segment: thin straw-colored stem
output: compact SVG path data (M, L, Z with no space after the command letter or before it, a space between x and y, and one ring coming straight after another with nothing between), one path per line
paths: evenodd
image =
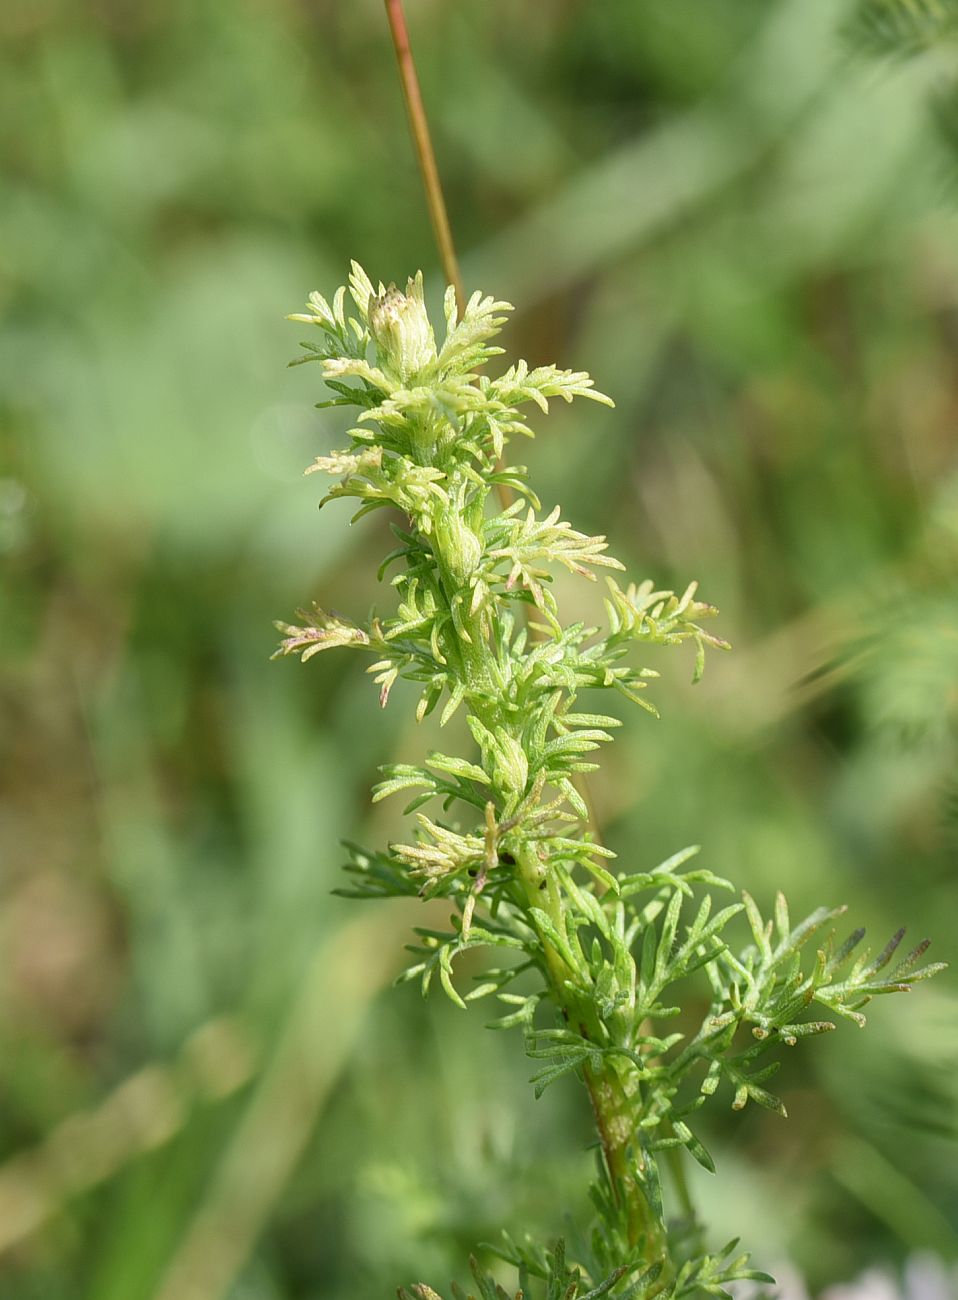
M402 0L385 0L385 6L394 45L402 88L432 225L446 282L454 286L460 315L466 306L461 276L417 74L415 68Z
M446 283L454 287L460 319L465 311L466 298L424 105L412 53L402 0L385 0L385 7L393 41L410 128L422 178L428 210ZM497 496L504 510L513 503L513 493L505 483L496 484Z

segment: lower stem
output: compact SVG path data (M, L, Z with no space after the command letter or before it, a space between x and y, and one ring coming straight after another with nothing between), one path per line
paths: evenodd
M664 1289L674 1274L662 1226L646 1192L633 1151L635 1105L613 1063L607 1062L600 1070L584 1067L584 1078L614 1200L620 1209L627 1245L630 1251L644 1243L648 1265L661 1262L662 1268L654 1293ZM565 1019L586 1037L592 1037L589 1022L595 1017L590 990L577 987L575 974L545 936L540 933L551 991ZM545 912L561 934L565 930L562 899L554 879L546 871L533 845L525 845L516 858L528 903Z
M583 1073L602 1149L612 1195L619 1210L628 1254L643 1246L647 1266L661 1263L661 1270L649 1296L655 1296L668 1287L675 1275L663 1226L645 1187L640 1164L635 1158L637 1098L628 1091L613 1062L606 1060L598 1071L586 1064ZM592 989L583 984L545 934L538 932L546 964L546 977L555 1001L567 1023L585 1037L598 1042L600 1033ZM518 871L528 906L544 912L560 936L566 932L564 900L555 874L548 870L533 842L525 842L516 853ZM480 618L467 619L469 637L456 639L465 674L474 690L489 679L487 659L492 654ZM447 601L453 599L455 557L445 553L441 541L436 550ZM478 699L474 706L479 716L484 712ZM488 723L494 725L498 719L489 716Z

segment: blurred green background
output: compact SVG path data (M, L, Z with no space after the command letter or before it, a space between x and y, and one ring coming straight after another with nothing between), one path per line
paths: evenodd
M389 987L417 910L334 900L343 836L384 843L399 812L368 807L377 763L420 752L408 697L398 690L385 714L352 657L269 665L274 620L310 599L361 615L381 596L373 575L388 542L378 519L350 530L345 502L316 515L317 485L301 469L342 439L338 413L316 411L318 372L283 369L300 336L283 315L342 282L350 256L387 282L423 267L438 297L439 280L380 0L4 0L0 20L0 1291L3 1300L334 1300L391 1294L398 1281L462 1276L467 1251L508 1222L555 1236L558 1210L584 1218L589 1120L571 1083L534 1103L519 1039L481 1033L482 1019ZM713 657L700 687L669 654L656 695L664 720L635 717L594 792L608 839L631 871L701 841L707 865L767 900L782 885L797 909L844 901L880 942L902 922L953 956L958 838L958 185L929 106L944 54L887 64L859 57L840 31L850 7L839 0L406 0L466 282L517 303L509 353L589 369L618 406L555 411L529 452L543 497L662 585L699 578L736 653ZM781 1085L791 1116L713 1116L720 1178L694 1180L715 1240L742 1231L764 1267L791 1258L815 1287L926 1249L953 1260L958 1249L958 997L948 975L788 1059ZM565 608L593 609L595 593L563 582Z

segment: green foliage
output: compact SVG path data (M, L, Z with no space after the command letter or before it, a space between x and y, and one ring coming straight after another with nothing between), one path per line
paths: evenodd
M958 150L958 4L954 0L860 0L845 28L846 40L850 48L868 58L899 62L927 55L938 60L939 68L934 89L930 97L930 115L940 141L948 151L953 169Z
M343 445L345 407L316 413L318 366L278 373L300 333L275 321L362 249L387 279L434 261L380 5L72 4L65 0L0 4L3 431L0 435L0 624L3 1146L0 1292L6 1300L154 1300L160 1276L222 1188L263 1188L255 1233L228 1219L235 1264L218 1293L321 1300L391 1295L396 1279L467 1280L470 1243L496 1239L501 1223L583 1247L556 1207L585 1220L587 1110L571 1078L534 1103L519 1034L481 1034L491 998L465 1016L437 998L375 992L392 974L411 905L357 908L327 895L339 879L336 839L408 841L395 799L366 810L371 764L470 750L431 731L418 752L406 701L380 717L353 654L267 668L272 618L312 599L353 619L393 604L374 580L380 530L344 527L349 502L315 513L322 475L296 480L314 456ZM585 534L607 533L617 558L680 593L692 573L723 618L701 623L735 643L694 691L647 682L668 724L620 727L592 796L629 872L701 839L711 865L768 903L779 884L802 916L821 900L851 901L877 937L900 923L944 938L957 930L958 759L947 640L921 593L955 610L955 546L937 522L954 504L955 204L923 103L953 45L903 63L843 62L836 27L854 5L818 0L613 0L600 4L406 4L452 220L470 282L522 303L501 365L520 355L591 369L617 410L554 403L537 444L518 443L538 494ZM950 974L911 998L885 999L867 1026L791 1052L770 1087L787 1101L789 1121L728 1111L729 1090L691 1122L720 1167L719 1179L690 1168L696 1199L719 1244L740 1229L764 1260L788 1258L812 1295L885 1259L896 1273L916 1249L955 1257L958 1161L943 1159L958 1118L958 1013ZM160 1146L139 1154L121 1141L131 1125L74 1124L145 1067L188 1075L193 1031L228 1014L251 1044L248 1092L181 1097L178 1133L163 1091L138 1113ZM299 1072L275 1097L268 1142L241 1139L320 946L338 928L344 970L322 979L300 1059L320 1061L329 1085L306 1107ZM294 1177L263 1187L261 1165L297 1124L315 1136ZM331 1057L328 1038L350 1014L349 994L364 999L361 1044ZM59 1146L61 1120L84 1141L79 1167ZM857 650L820 675L824 653ZM481 954L459 970L464 993Z
M355 263L349 284L330 303L313 293L305 320L321 332L302 360L319 362L336 405L360 409L348 446L312 466L341 478L325 500L351 496L360 503L356 518L386 506L404 516L379 577L395 565L396 610L358 625L319 610L282 629L280 654L310 656L343 645L368 652L383 706L397 677L419 684L418 719L439 707L442 726L462 707L474 744L468 757L431 752L422 764L387 764L373 798L412 792L413 833L381 854L350 848L351 894L364 897L418 894L454 905L450 929L419 928L405 979L418 981L424 996L436 982L457 1008L486 999L501 1006L493 1028L523 1028L536 1096L562 1077L579 1077L590 1095L601 1146L599 1173L592 1190L596 1221L570 1263L562 1242L550 1250L507 1242L497 1253L515 1267L521 1295L580 1300L607 1295L627 1300L719 1294L735 1279L768 1280L730 1246L714 1255L666 1212L659 1164L688 1154L710 1172L715 1161L692 1126L694 1115L726 1084L736 1111L751 1101L784 1115L784 1103L764 1086L780 1066L770 1053L835 1028L822 1012L863 1025L862 1007L878 995L907 990L942 967L920 964L925 942L891 968L902 931L875 957L856 956L864 931L836 945L831 925L844 909L820 908L795 926L781 894L767 922L751 897L715 909L712 892L733 887L693 862L697 849L683 850L655 868L612 873L612 854L594 835L580 786L619 720L576 706L584 689L613 690L644 706L651 670L627 658L638 648L694 642L698 681L707 647L729 648L701 625L716 610L696 600L694 583L680 596L647 582L622 589L610 579L606 628L562 624L550 583L556 566L593 580L595 566L623 567L606 553L606 539L578 533L554 510L543 518L524 466L500 462L513 435L533 433L520 409L529 402L545 413L551 396L609 402L583 373L517 365L497 378L479 372L501 349L492 344L509 305L473 294L460 320L451 289L445 296L446 336L438 343L426 310L421 275L404 290L373 284ZM489 948L498 962L465 991L456 971L458 957ZM481 1300L501 1300L508 1293L474 1261L473 1273ZM400 1296L429 1300L436 1294L422 1284ZM505 487L521 499L504 505L496 493Z
M848 37L865 52L875 56L900 58L912 55L958 37L958 4L953 0L860 0L847 28Z

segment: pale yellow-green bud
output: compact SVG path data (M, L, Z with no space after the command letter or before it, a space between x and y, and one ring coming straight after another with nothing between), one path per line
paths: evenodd
M368 317L370 331L379 351L380 363L396 372L406 381L414 376L437 357L434 334L425 307L421 274L408 281L405 294L393 284L383 293L370 299Z
M499 728L496 732L497 747L494 758L494 772L496 784L517 798L523 794L528 777L528 759L520 743L503 729Z
M443 559L450 571L459 582L466 582L474 573L482 556L482 542L460 516L450 511L436 522L436 535L440 545Z

